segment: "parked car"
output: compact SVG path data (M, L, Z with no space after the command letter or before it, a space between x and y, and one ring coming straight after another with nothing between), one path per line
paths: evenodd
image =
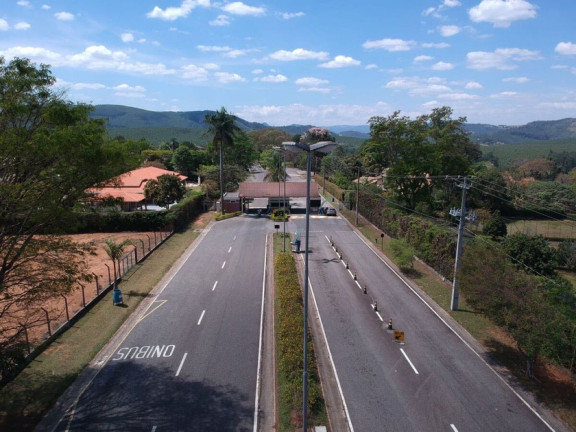
M331 216L336 216L337 213L336 212L335 208L331 207L328 207L326 210L326 215Z

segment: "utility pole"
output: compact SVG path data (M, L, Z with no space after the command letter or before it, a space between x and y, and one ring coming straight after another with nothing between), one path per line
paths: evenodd
M359 194L360 174L360 166L358 166L357 186L356 195L356 203L355 208L356 206L355 219L355 225L358 226L358 214L359 198Z
M459 294L457 280L457 272L460 267L460 261L462 250L463 235L466 219L473 220L477 218L472 212L468 218L466 214L466 191L471 187L471 183L468 183L468 178L464 177L462 183L456 184L456 186L462 189L461 209L452 208L450 211L450 215L460 218L459 223L457 245L452 289L451 300L451 310L454 311L458 310L458 306Z

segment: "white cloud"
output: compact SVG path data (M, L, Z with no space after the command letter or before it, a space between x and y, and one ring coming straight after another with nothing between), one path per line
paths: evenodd
M316 87L329 84L328 80L321 79L313 77L303 77L296 80L295 83L296 84L300 86L312 86Z
M228 16L226 15L218 15L218 17L214 20L209 21L209 24L212 26L226 26L230 25L230 20Z
M16 3L20 6L26 7L30 7L30 2L27 0L20 0Z
M444 62L441 61L434 64L431 68L432 70L441 71L446 71L454 69L454 65L452 63Z
M51 6L49 5L43 4L41 7L42 10L50 10L51 8Z
M480 3L469 10L470 19L474 22L487 22L492 23L494 27L509 27L513 21L528 19L536 17L536 6L525 0L482 0Z
M471 90L482 89L483 87L480 83L472 81L467 83L466 82L465 88L469 90Z
M281 13L282 18L287 20L300 17L305 16L305 13L303 12L298 12L294 13Z
M362 46L366 49L384 49L390 52L407 51L413 48L417 44L413 41L408 41L400 39L393 39L387 38L379 40L371 41L366 41Z
M576 44L571 42L559 42L555 48L555 52L556 52L563 55L576 55Z
M10 27L8 22L4 19L0 18L0 31L8 31Z
M132 33L122 33L121 36L121 40L124 42L130 42L134 41L134 37Z
M454 7L459 6L461 5L460 1L456 0L444 0L443 5L447 7Z
M440 27L440 32L443 37L450 37L460 33L461 29L459 26L453 25L446 25Z
M237 58L245 55L254 50L246 50L236 49L232 49L225 53L224 56L230 58Z
M324 87L302 87L298 89L298 92L305 92L320 93L327 94L331 92L332 91L328 88Z
M218 45L213 46L201 45L197 45L197 47L200 51L207 52L226 52L231 50L231 48L227 46L216 46Z
M140 86L131 86L127 84L121 84L114 87L112 88L116 91L129 92L145 92L146 90L144 87Z
M210 7L210 0L183 0L179 7L169 7L165 9L155 6L151 12L147 13L147 18L152 18L164 20L171 21L175 20L179 18L184 18L188 16L191 11L197 7Z
M26 47L16 46L0 52L5 58L22 57L30 58L33 62L48 63L53 66L62 65L63 63L63 59L61 55L55 52L39 47Z
M309 51L301 48L297 48L292 51L280 50L275 52L270 55L270 58L281 61L312 60L327 60L329 54L326 52L319 52Z
M425 48L435 48L442 49L450 47L451 45L447 43L443 42L441 43L422 43L422 47Z
M499 93L490 95L490 98L495 99L507 99L515 96L519 94L517 92L509 91L505 91Z
M206 81L209 76L209 72L207 68L199 66L192 64L190 64L185 66L181 67L181 76L185 79L197 82Z
M222 72L218 72L214 74L220 83L224 83L224 84L236 82L242 82L246 81L245 79L238 74L234 73Z
M264 71L261 69L256 69L251 72L254 74L262 74Z
M13 26L17 30L27 30L31 28L31 26L29 23L23 22L19 22Z
M247 5L242 2L237 1L231 3L225 4L221 9L228 13L235 15L240 15L247 16L245 15L255 16L259 16L264 15L266 11L265 8L260 7L256 7Z
M274 83L278 83L285 82L289 79L287 77L281 74L276 74L278 75L269 75L262 77L258 77L254 79L254 81Z
M72 89L79 90L102 90L107 88L104 84L96 83L75 83L70 86Z
M444 94L439 94L437 97L440 99L448 100L453 101L467 100L478 99L478 96L469 94L467 93L446 93Z
M467 55L468 68L479 70L494 68L502 70L509 70L514 69L518 66L509 63L512 61L524 61L541 59L540 52L516 48L500 48L502 49L497 49L493 52L485 52L481 51L473 52L469 52Z
M376 69L379 67L375 64L369 64L365 66L365 69L368 70Z
M530 81L529 78L525 77L509 77L507 78L503 78L502 81L505 82L511 82L515 83L520 84L528 83Z
M313 124L318 126L340 124L365 124L370 117L392 114L394 109L388 104L383 102L378 102L371 105L326 105L312 106L300 104L282 105L273 105L237 106L234 111L237 116L249 121L265 122L271 125L285 125L288 118L292 123L303 124Z
M58 12L53 15L59 20L64 21L71 21L75 19L74 15L72 13L66 12Z
M416 63L419 62L429 61L434 59L434 57L425 55L420 55L416 57L415 57L413 61Z
M337 55L334 59L328 62L320 64L319 67L326 68L341 68L353 66L360 66L361 62L350 57L341 55Z

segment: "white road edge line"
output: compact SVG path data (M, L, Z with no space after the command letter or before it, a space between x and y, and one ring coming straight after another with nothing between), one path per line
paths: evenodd
M180 373L185 361L187 357L187 353L184 353L183 357L178 368L176 373L175 376L178 377Z
M375 252L371 245L355 231L354 232L357 237L385 264L409 289L431 310L433 314L437 316L443 324L452 331L457 338L458 338L503 382L505 386L509 388L521 401L523 403L553 432L555 432L555 430L519 393L515 391L513 387L501 376L498 373L495 369L491 367L489 363L464 340L434 309L422 296L407 283L405 279L394 270L379 254Z
M344 408L349 429L350 432L355 432L351 421L349 412L344 396L343 392L338 375L333 358L328 342L325 332L323 324L322 319L318 310L318 307L315 296L310 279L308 279L308 282L314 303L318 316L320 322L320 326L326 345L330 361L335 377L339 391L340 395Z
M458 432L458 430L455 426L454 424L450 424L451 427L454 432Z
M263 340L264 326L265 297L266 290L267 258L268 236L266 236L265 243L264 268L263 269L262 292L261 305L260 330L258 355L256 388L255 401L254 417L253 432L258 432L258 417L260 398L261 385L262 363Z
M200 325L206 311L207 310L203 310L199 319L197 323L197 325Z
M215 281L213 287L212 286L212 291L214 291L218 283L218 281Z
M405 352L401 347L400 350L409 364L412 368L415 373L416 374L418 375L419 373L409 358Z
M224 261L221 268L224 269L225 265L226 265L226 261Z

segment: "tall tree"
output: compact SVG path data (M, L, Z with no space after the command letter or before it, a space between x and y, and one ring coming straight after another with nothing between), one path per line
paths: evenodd
M71 226L73 208L86 189L117 174L117 162L104 147L106 132L103 121L89 119L91 107L66 101L61 93L52 89L55 79L47 65L37 66L26 59L15 58L8 63L0 56L0 319L20 313L30 316L30 309L41 306L36 303L68 293L80 282L91 280L81 254L90 251L90 245L77 245L56 235Z
M169 205L180 200L185 196L186 190L182 182L177 176L170 174L165 174L160 176L156 179L152 179L147 182L144 190L146 199L152 201L159 206L168 208Z
M235 134L242 130L235 123L236 116L229 114L223 106L220 110L206 115L204 120L209 126L207 133L209 134L213 134L213 145L218 147L219 151L220 186L221 209L221 213L224 214L224 192L225 188L224 179L224 147L233 145Z
M131 240L127 239L120 242L117 242L112 239L104 240L105 244L104 249L106 253L113 263L114 278L113 289L116 290L117 288L117 280L119 276L120 264L120 260L122 257L127 246L133 244ZM117 262L118 264L118 273L117 270Z

